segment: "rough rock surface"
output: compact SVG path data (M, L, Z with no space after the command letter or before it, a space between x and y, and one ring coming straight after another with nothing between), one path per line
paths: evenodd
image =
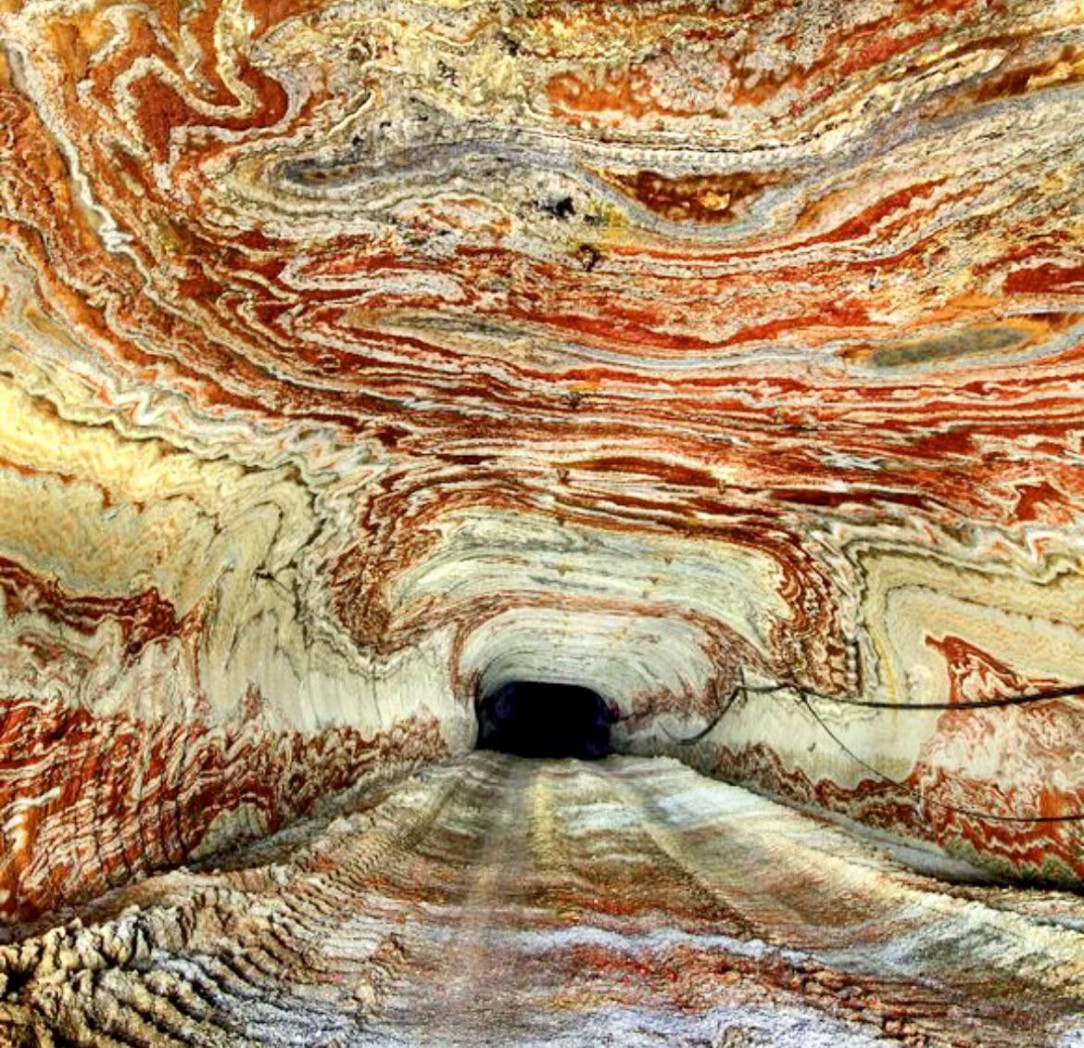
M976 866L1008 882L1081 890L1084 874L1084 5L1064 0L0 0L0 919L13 934L105 892L269 834L421 764L464 755L475 743L475 699L516 682L558 682L595 690L612 708L619 753L676 756L699 771Z
M938 881L902 866L880 847L734 787L710 781L672 760L614 756L600 763L530 761L496 754L474 754L457 763L428 770L324 822L303 825L235 857L224 870L170 874L118 892L93 915L0 951L8 989L0 1004L0 1036L9 1029L14 1044L144 1045L228 1046L565 1045L864 1048L878 1044L984 1046L1079 1045L1084 1034L1084 923L1060 895Z

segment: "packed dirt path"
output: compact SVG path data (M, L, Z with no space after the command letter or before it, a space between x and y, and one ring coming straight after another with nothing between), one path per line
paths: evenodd
M599 762L531 761L490 753L477 753L385 785L334 816L302 824L209 869L176 871L113 894L71 921L0 949L0 1044L249 1046L580 1045L796 1046L833 1048L890 1043L969 1046L1084 1045L1084 901L1071 895L933 878L886 845L702 776L669 759L614 757Z

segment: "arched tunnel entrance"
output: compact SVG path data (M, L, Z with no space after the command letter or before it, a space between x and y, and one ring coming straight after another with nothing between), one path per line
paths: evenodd
M599 759L611 753L611 726L615 718L609 704L596 692L583 686L535 681L511 681L492 691L479 693L476 704L479 727L477 748L495 750L525 757Z

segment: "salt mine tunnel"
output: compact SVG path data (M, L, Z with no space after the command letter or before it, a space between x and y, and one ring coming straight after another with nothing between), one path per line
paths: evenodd
M1067 0L0 0L0 1046L797 1046L1084 1047L1084 3Z

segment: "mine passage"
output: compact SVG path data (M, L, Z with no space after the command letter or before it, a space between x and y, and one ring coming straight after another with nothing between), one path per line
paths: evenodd
M525 757L598 759L611 752L610 728L614 718L608 703L597 692L582 686L544 682L512 681L491 692L480 694L477 703L479 725L478 748L494 750Z

